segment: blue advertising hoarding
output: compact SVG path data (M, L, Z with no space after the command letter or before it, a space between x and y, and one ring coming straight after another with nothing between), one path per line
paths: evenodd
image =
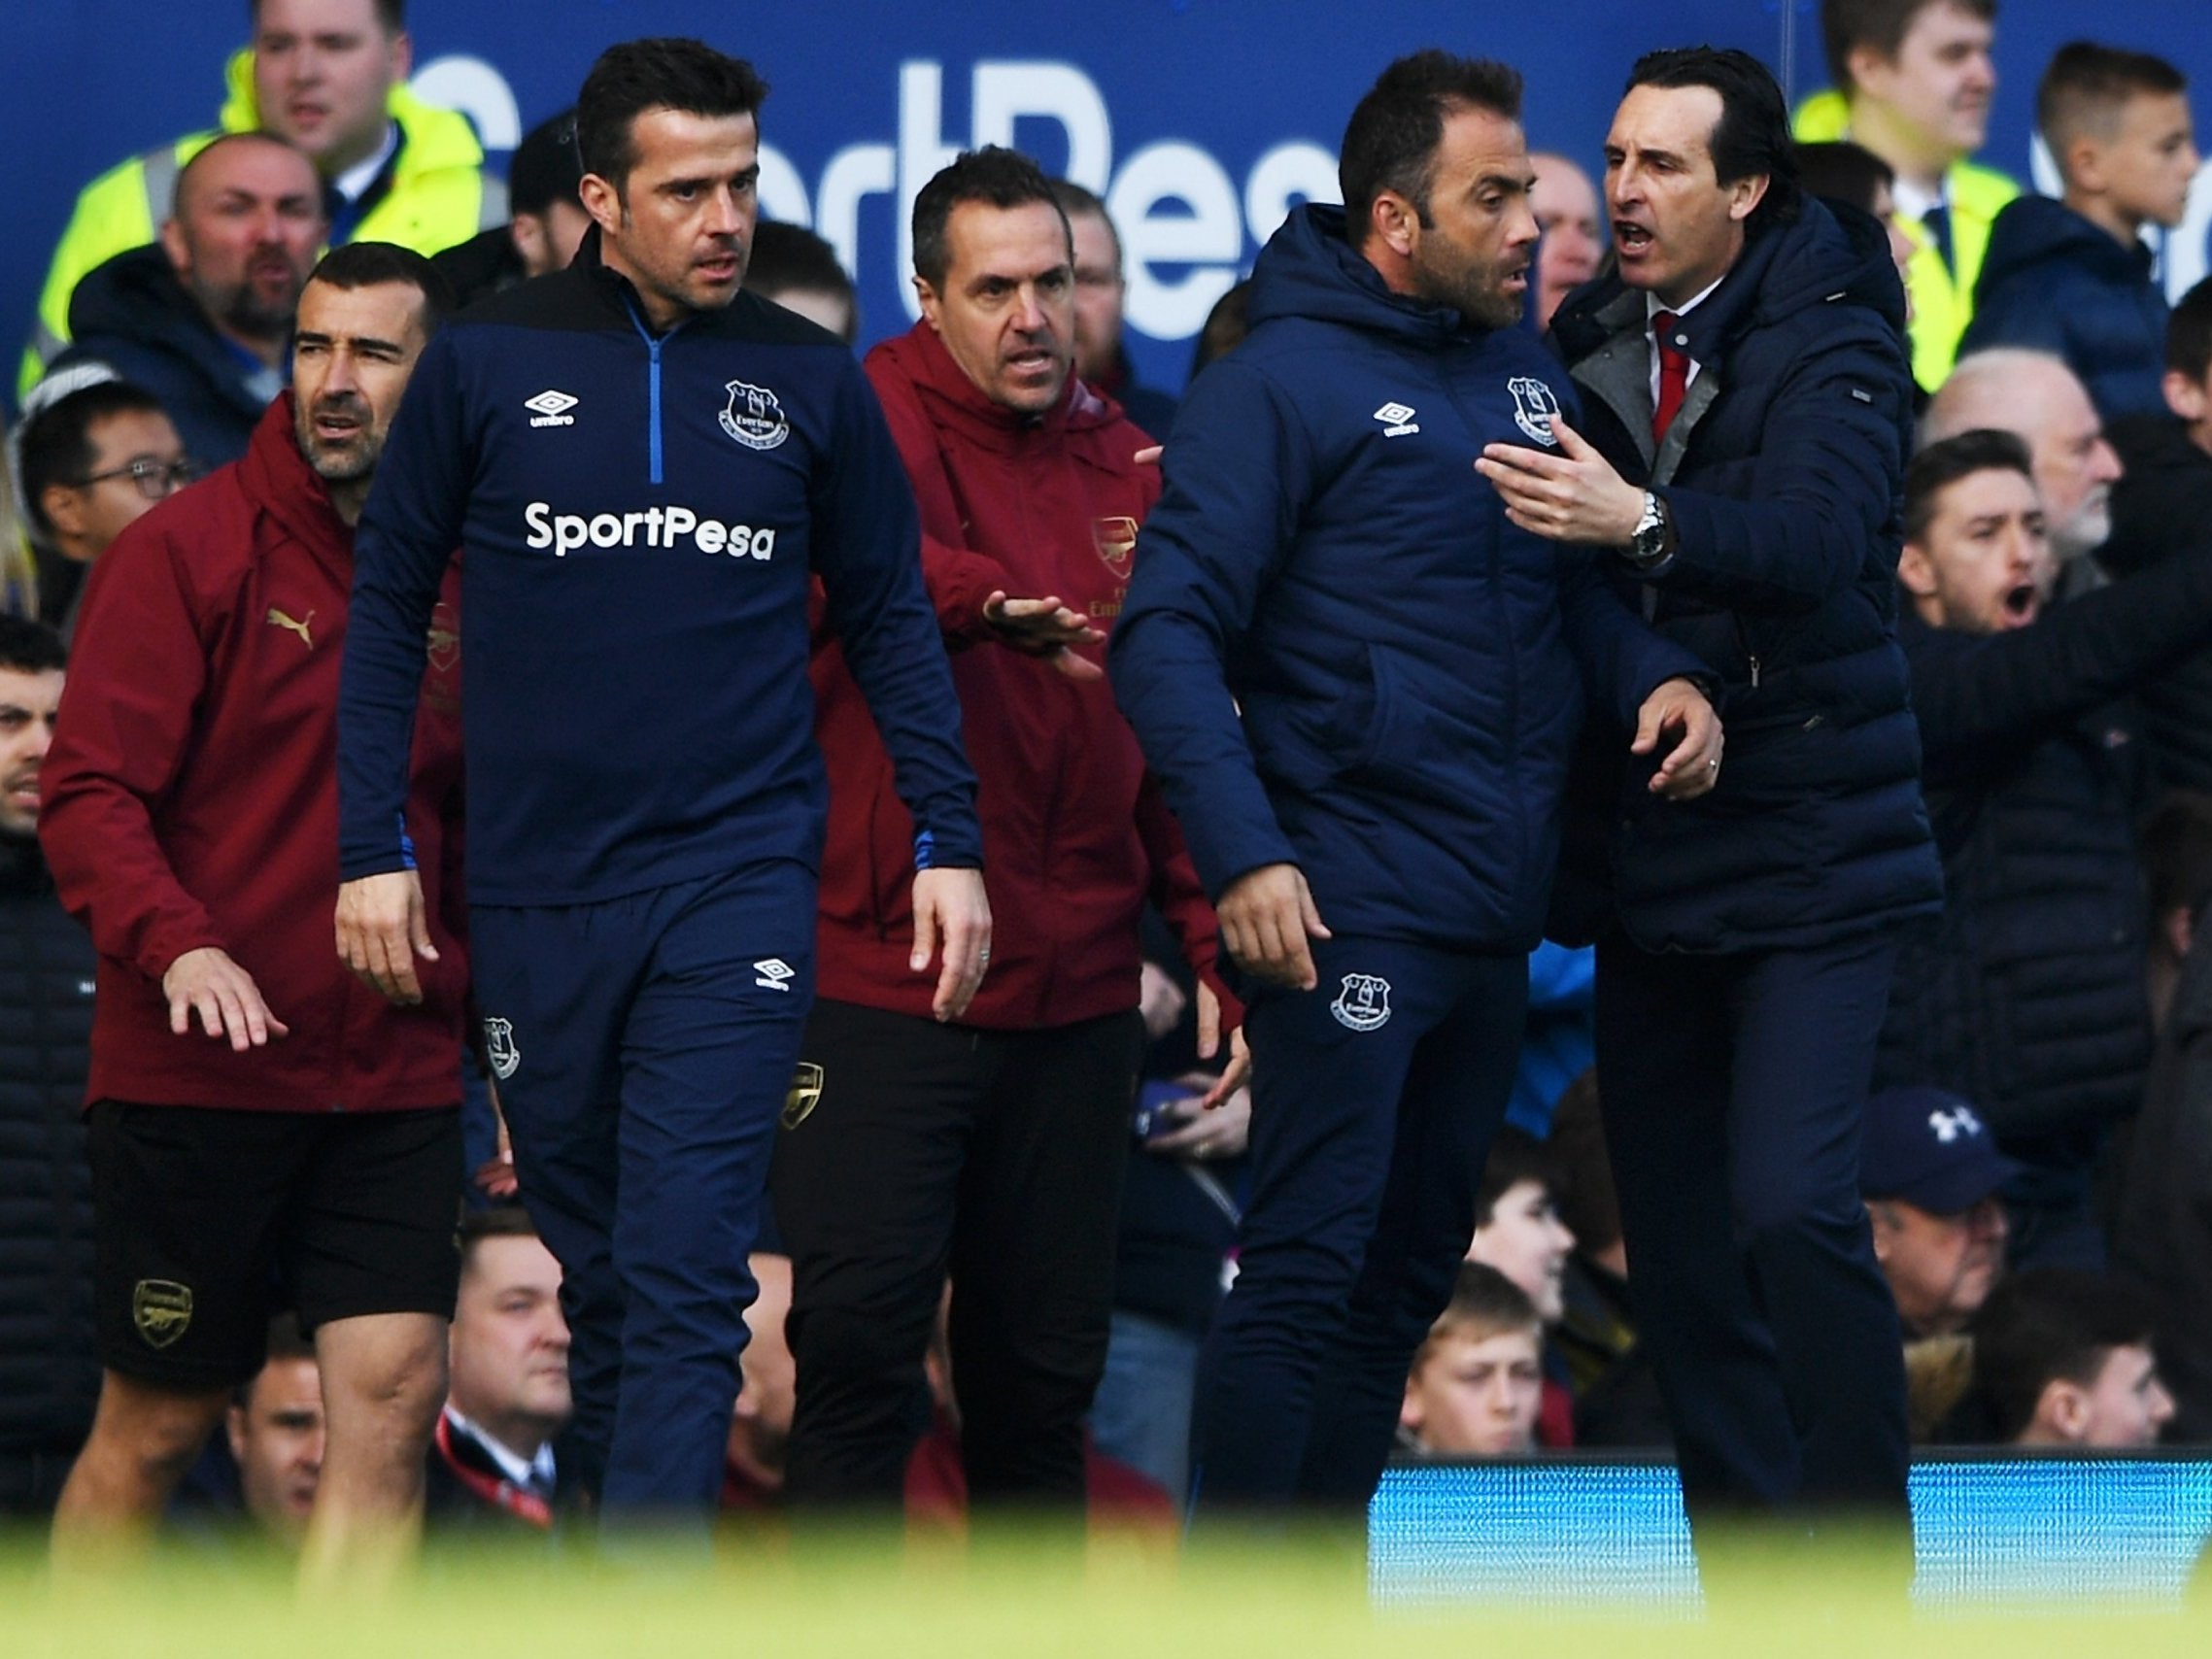
M1591 164L1631 62L1650 47L1707 41L1755 51L1798 97L1826 84L1815 0L1678 0L1662 9L1605 0L1546 0L1512 8L1405 0L1385 9L1326 0L1049 0L1025 10L956 0L927 6L853 0L773 7L704 0L411 0L417 89L470 113L498 162L526 127L567 103L594 55L610 41L656 32L695 34L754 60L775 86L764 115L766 209L822 230L860 278L867 339L902 329L913 315L905 276L905 212L918 186L959 147L1010 141L1106 196L1127 242L1131 344L1143 379L1178 387L1198 324L1294 202L1334 193L1334 146L1355 98L1390 57L1424 44L1506 58L1527 74L1530 139ZM0 255L0 339L23 338L47 260L79 186L128 153L213 123L225 58L247 38L247 0L47 0L0 8L0 60L10 71L0 131L17 170L12 234ZM2098 39L2163 52L2203 87L2212 87L2212 35L2170 0L2104 0L2092 18L2066 0L2005 0L1997 48L2000 87L1986 160L2027 178L2033 82L2054 48L2093 23ZM2175 290L2207 270L2211 167L2166 257Z

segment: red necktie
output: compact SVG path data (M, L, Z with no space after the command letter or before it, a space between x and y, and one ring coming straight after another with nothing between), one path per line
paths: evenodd
M1672 311L1660 310L1653 314L1651 322L1659 356L1659 385L1652 424L1654 442L1662 441L1685 395L1690 357L1674 343L1673 335L1680 319Z

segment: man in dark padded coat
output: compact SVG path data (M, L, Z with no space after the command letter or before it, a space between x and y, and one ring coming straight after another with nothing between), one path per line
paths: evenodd
M1494 448L1482 462L1516 521L1582 553L1594 545L1663 633L1693 651L1722 686L1729 763L1715 793L1679 810L1653 810L1635 790L1602 790L1579 846L1594 850L1611 895L1583 892L1582 923L1598 933L1597 1062L1632 1273L1631 1292L1673 1419L1688 1513L1699 1532L1727 1511L1839 1507L1904 1528L1908 1444L1897 1316L1876 1262L1858 1191L1859 1127L1902 921L1936 906L1940 877L1918 790L1919 749L1894 626L1901 471L1912 419L1901 289L1879 224L1798 190L1780 89L1746 53L1698 49L1650 53L1636 65L1605 148L1617 269L1564 302L1552 329L1588 411L1587 436L1563 431L1558 454Z

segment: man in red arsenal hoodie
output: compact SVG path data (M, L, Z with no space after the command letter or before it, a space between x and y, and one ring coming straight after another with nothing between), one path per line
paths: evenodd
M139 1545L237 1386L258 1371L273 1298L294 1306L316 1340L329 1438L302 1562L310 1582L375 1574L403 1555L419 1523L425 1446L445 1392L445 1328L455 1301L461 1011L467 983L460 935L459 685L455 614L441 606L415 742L407 829L425 883L434 950L419 1003L400 1007L348 975L333 952L337 833L335 712L353 559L353 528L412 364L446 307L447 285L418 254L368 242L330 254L299 300L291 390L270 407L241 460L160 505L117 540L92 576L45 782L41 833L64 904L88 926L99 954L89 1086L97 1320L104 1374L95 1426L59 1500L54 1536L56 1569L87 1574Z
M995 147L962 157L923 187L914 210L914 255L924 322L866 359L921 507L925 577L949 650L979 796L995 929L992 968L960 1025L934 1022L904 897L914 830L894 793L887 755L834 640L818 627L813 668L833 797L820 890L818 996L770 1180L777 1218L795 1263L790 1336L798 1376L786 1488L794 1506L898 1505L908 1456L927 1424L922 1364L948 1268L954 1285L949 1323L968 1484L976 1502L1057 1500L1078 1514L1084 1487L1082 1423L1105 1360L1118 1196L1141 1044L1140 918L1148 897L1174 921L1194 963L1210 975L1215 923L1186 854L1094 659L1127 586L1138 524L1159 491L1156 472L1134 458L1151 440L1072 376L1072 258L1068 225L1045 179L1028 158Z

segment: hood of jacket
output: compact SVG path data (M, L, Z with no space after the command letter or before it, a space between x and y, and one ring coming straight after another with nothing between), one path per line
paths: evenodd
M1795 218L1753 236L1717 289L1681 322L1689 356L1703 364L1723 362L1730 344L1745 333L1779 324L1815 307L1833 302L1854 302L1881 314L1902 338L1906 324L1904 289L1891 256L1886 227L1870 215L1845 204L1805 196ZM1609 271L1569 294L1554 318L1551 332L1569 363L1577 362L1616 332L1644 327L1641 291L1629 288L1616 271Z
M1060 398L1040 415L1030 415L1011 410L991 399L970 379L925 318L904 334L881 342L869 355L881 354L913 387L935 422L959 431L965 439L1003 452L1068 434L1094 430L1120 419L1121 409L1071 373Z
M1253 269L1247 315L1252 329L1274 319L1294 318L1337 323L1398 338L1417 347L1432 348L1487 332L1470 327L1456 310L1390 290L1378 270L1345 239L1346 215L1340 206L1309 203L1296 208L1263 248Z
M2142 282L2153 268L2153 254L2143 243L2127 248L2081 214L2049 197L2024 194L2007 207L1995 221L1977 287L1977 297L1992 290L1997 284L2015 280L2038 265L2057 264L2070 272L2088 271L2102 281L2122 284Z

